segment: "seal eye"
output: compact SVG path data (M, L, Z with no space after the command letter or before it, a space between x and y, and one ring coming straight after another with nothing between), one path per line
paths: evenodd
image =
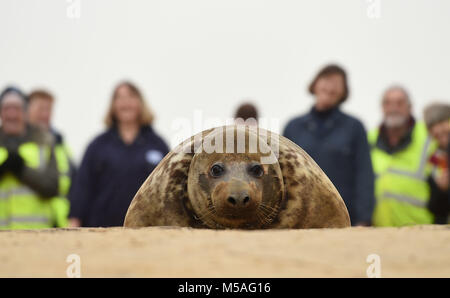
M223 166L219 164L216 164L211 167L210 172L211 176L216 178L222 176L225 170Z
M255 165L250 166L248 171L249 173L250 174L255 177L259 177L263 176L264 172L264 170L261 165L257 164Z

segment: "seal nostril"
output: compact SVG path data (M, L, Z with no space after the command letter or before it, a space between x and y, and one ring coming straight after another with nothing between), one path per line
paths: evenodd
M236 203L236 200L232 197L228 197L227 201L233 205L237 204Z
M243 201L244 204L247 204L250 200L251 199L247 196L246 196Z

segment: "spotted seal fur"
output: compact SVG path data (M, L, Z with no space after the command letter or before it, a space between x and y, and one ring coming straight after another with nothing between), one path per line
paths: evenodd
M228 228L251 229L276 228L340 228L350 226L348 211L340 195L330 180L306 152L287 138L260 128L233 125L206 130L188 139L166 155L140 188L129 207L124 223L124 227L171 226L224 229ZM256 140L256 147L252 141Z

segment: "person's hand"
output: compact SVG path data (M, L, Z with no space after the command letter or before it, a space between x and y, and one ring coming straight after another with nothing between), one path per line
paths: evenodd
M4 164L6 172L8 170L12 172L15 176L20 176L22 172L25 165L25 163L22 157L21 157L17 151L8 151L8 157Z
M5 162L8 160L5 160L0 166L0 177L8 170L7 167L8 169L8 164Z
M447 191L449 188L449 169L444 169L441 174L436 176L435 181L436 183L440 190L441 189L443 191Z
M69 218L69 222L68 224L69 228L72 228L81 227L81 223L80 219L76 218Z

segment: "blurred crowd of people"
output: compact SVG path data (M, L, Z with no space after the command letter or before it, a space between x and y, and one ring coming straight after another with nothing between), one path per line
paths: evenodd
M375 129L367 133L359 120L343 112L340 108L350 94L345 70L336 65L326 65L315 77L309 87L309 92L315 99L315 103L308 113L290 121L284 131L284 135L306 150L324 171L339 191L347 206L351 219L352 225L399 226L418 224L447 223L450 208L449 177L448 172L450 121L450 106L448 102L433 103L426 107L424 114L424 122L416 119L412 113L412 101L406 89L401 86L391 86L386 89L380 99L383 115L380 125Z
M61 134L51 127L50 123L54 98L48 91L36 90L27 95L17 88L7 87L0 96L0 229L20 229L87 226L94 227L121 226L130 202L140 186L159 162L169 151L168 145L152 129L153 114L146 104L139 89L130 82L122 82L115 88L105 120L106 130L98 136L90 143L78 169L72 161L71 155Z
M105 120L106 129L88 145L79 167L75 165L63 137L50 123L55 98L47 90L34 90L29 95L14 87L7 87L0 95L0 229L22 229L64 227L98 227L121 226L130 203L141 184L169 151L167 144L152 128L154 116L137 86L129 82L121 82L114 88ZM316 161L337 188L346 203L353 226L399 226L419 224L449 224L450 200L449 180L450 132L450 105L447 100L429 104L417 119L412 112L413 101L403 86L392 86L386 89L380 99L383 115L379 126L367 133L360 120L342 111L341 107L350 95L346 71L338 65L328 65L320 70L309 86L314 102L308 113L290 120L282 134L299 145ZM239 121L258 120L258 110L252 103L245 103L238 108L234 117Z

